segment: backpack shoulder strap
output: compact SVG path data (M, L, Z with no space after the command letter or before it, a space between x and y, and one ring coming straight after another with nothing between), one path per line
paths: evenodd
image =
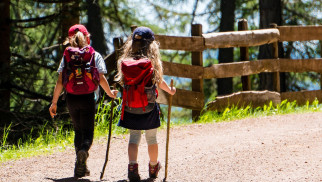
M69 46L70 47L66 47L63 54L64 60L65 63L70 61L70 52L69 51L71 47Z
M92 46L88 45L89 46L85 46L87 47L89 52L91 55L95 53L95 50Z
M89 63L90 61L90 65L96 67L95 60L95 51L93 47L91 46L87 46L88 48L88 52L90 53L91 57Z

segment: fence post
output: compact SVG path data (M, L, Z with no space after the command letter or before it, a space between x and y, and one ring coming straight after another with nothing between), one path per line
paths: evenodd
M131 31L133 34L133 31L139 26L135 25L131 25Z
M120 49L122 46L122 39L119 37L115 37L117 38L113 38L113 44L116 57L116 61L117 61L120 55Z
M251 83L250 76L242 76L241 79L242 83L242 87L243 91L251 90ZM247 47L240 47L240 61L249 61L249 48ZM238 31L247 30L248 30L248 23L246 19L240 19L238 22Z
M192 52L191 55L192 65L203 66L203 55L202 51L197 51L199 52ZM203 93L203 79L192 79L192 91L201 92ZM202 25L200 24L192 24L191 27L191 36L202 36ZM192 119L193 121L197 121L199 118L201 111L199 110L192 110Z
M120 55L120 48L123 46L124 42L123 44L123 39L120 37L115 37L117 38L113 38L113 44L116 56L116 59L117 61ZM131 31L133 32L138 26L136 25L131 25Z
M282 91L280 89L280 73L278 72L274 72L273 75L273 90L277 92L278 92ZM272 51L273 57L274 59L278 59L278 41L275 42L271 44L272 46ZM270 23L270 28L277 28L277 24L273 23L271 25Z

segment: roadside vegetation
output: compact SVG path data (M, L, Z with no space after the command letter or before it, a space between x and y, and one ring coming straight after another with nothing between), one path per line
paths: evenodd
M19 139L16 144L8 144L7 139L10 134L11 125L4 128L3 135L0 142L0 163L11 160L40 155L50 154L54 152L61 151L71 148L73 148L74 133L71 127L66 129L61 125L62 121L52 121L55 122L55 127L48 129L45 124L42 129L38 131L37 138L32 135L24 135L24 137ZM287 102L286 100L275 106L271 103L263 107L253 108L249 106L242 108L238 108L233 106L225 109L223 112L218 112L212 111L204 112L200 118L196 123L224 122L242 119L285 114L289 114L313 112L322 112L322 105L316 100L311 103L307 102L305 106L299 106L294 102ZM106 137L108 135L110 116L111 101L109 102L103 102L99 103L96 116L95 139ZM112 130L113 135L118 135L127 133L127 130L117 126L117 123L120 117L120 99L115 99L115 106L113 110L114 115L113 120ZM188 119L173 118L175 122L171 122L171 126L176 126L190 124L194 124ZM166 127L167 118L163 119L161 129ZM167 113L163 113L164 116L167 116Z

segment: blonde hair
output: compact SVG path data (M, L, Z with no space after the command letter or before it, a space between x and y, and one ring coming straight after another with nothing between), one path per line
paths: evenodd
M121 70L121 65L123 60L125 60L129 58L133 58L136 56L142 56L146 57L151 61L153 69L154 70L152 80L153 84L157 84L157 85L162 82L163 78L163 70L160 52L159 49L159 42L155 41L153 41L149 44L147 48L146 55L133 55L132 49L132 45L133 41L132 40L132 36L130 36L127 40L127 41L123 46L121 50L122 54L118 60L117 62L117 66L118 72L115 78L115 81L117 81L121 84L123 84L123 74Z
M64 41L64 45L70 44L71 45L69 46L82 48L88 45L87 39L88 39L90 35L85 36L82 32L78 31L77 33L70 37L66 38L65 43Z

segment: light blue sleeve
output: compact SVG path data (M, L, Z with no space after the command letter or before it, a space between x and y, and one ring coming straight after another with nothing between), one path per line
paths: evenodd
M101 53L95 52L95 64L100 74L101 73L106 74L107 72L106 66L104 60L100 54ZM62 72L65 65L64 64L64 59L62 58L58 69L57 72L60 73Z
M63 71L64 65L64 58L62 58L59 66L57 72L60 73Z
M105 64L104 60L101 55L101 54L95 51L95 64L100 74L101 73L106 74L107 72L106 64Z

